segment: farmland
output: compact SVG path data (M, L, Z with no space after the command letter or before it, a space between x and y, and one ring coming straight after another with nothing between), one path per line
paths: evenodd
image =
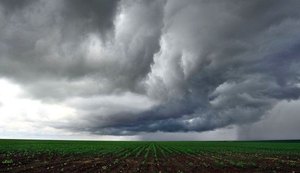
M57 141L35 140L0 140L0 172L179 172L280 172L300 172L300 141L224 141L214 142L210 141L204 142L189 141L183 142L165 142L143 141L133 141L129 142L121 141L116 142L110 141Z

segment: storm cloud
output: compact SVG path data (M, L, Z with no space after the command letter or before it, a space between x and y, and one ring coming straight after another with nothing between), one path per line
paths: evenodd
M150 132L202 132L234 126L244 127L261 121L278 103L298 100L300 95L300 12L300 0L263 0L241 1L235 0L223 1L189 0L185 1L177 0L94 0L90 1L78 0L35 0L17 1L0 0L0 78L9 80L20 86L24 91L23 97L34 99L46 104L61 104L73 110L71 115L59 120L34 122L57 129L63 129L73 132L83 132L102 135L132 135Z

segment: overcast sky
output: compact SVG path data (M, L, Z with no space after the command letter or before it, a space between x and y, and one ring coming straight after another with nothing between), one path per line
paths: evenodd
M209 140L300 139L300 4L300 0L253 0L249 1L233 0L220 1L214 0L78 0L0 0L0 138L78 139L139 140Z

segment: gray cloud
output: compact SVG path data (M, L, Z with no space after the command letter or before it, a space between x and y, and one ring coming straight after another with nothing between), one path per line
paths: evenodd
M9 17L4 16L3 21L1 47L1 75L23 83L30 93L38 97L44 97L48 99L62 99L69 96L75 96L71 93L89 94L106 94L118 90L141 92L140 81L146 76L150 69L153 55L159 48L160 29L162 26L161 16L162 14L163 2L144 2L134 3L129 1L120 6L114 1L96 1L90 4L80 1L69 5L70 1L40 1L25 7L20 11L13 14ZM110 37L103 41L103 34L97 30L110 30ZM111 25L118 21L116 20L120 20L118 29ZM125 19L116 16L116 13L124 13ZM87 87L79 86L82 82L90 82ZM93 87L94 92L90 91L90 85L99 85ZM103 51L97 52L98 47L103 47ZM106 9L102 12L96 13L102 9ZM136 13L144 13L140 15L136 15ZM115 14L111 10L116 10ZM105 16L105 21L101 20ZM46 88L49 92L45 93Z
M271 111L260 121L252 124L247 124L239 127L238 132L238 138L243 140L247 139L247 140L278 139L299 139L300 135L297 133L300 129L299 124L300 119L299 114L299 105L300 103L298 99L297 101L282 101L275 105Z
M117 9L117 5L119 1L120 0L92 0L87 3L85 1L79 0L65 0L64 3L64 8L62 14L62 16L69 22L64 23L66 28L63 28L68 32L74 30L74 25L77 26L83 25L82 30L83 33L86 29L86 32L103 32L112 28L113 28L113 20ZM74 35L76 38L78 33L74 33ZM87 29L91 29L92 30L87 30Z
M1 2L0 19L0 76L11 79L20 84L28 92L28 97L32 97L45 101L52 101L66 104L75 109L77 115L62 123L58 122L49 126L77 131L86 131L97 134L131 135L140 132L173 132L206 131L233 125L241 125L250 124L258 121L279 102L285 100L298 100L300 95L299 80L300 71L299 44L300 11L295 7L300 5L299 1L234 1L183 1L171 0L141 1L137 0L123 1L93 1L87 2L79 0L51 1L39 0L19 3L5 1Z
M25 0L21 1L15 0L1 0L0 5L1 3L1 6L5 9L3 9L6 13L15 12L15 10L19 10L30 4L35 2L37 0Z

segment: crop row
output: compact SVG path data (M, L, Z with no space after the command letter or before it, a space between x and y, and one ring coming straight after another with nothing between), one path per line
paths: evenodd
M57 154L66 155L71 154L104 155L115 155L122 158L133 157L153 157L157 159L161 157L166 157L170 155L176 155L181 154L190 155L200 155L206 153L215 153L227 155L231 153L252 154L250 153L261 154L267 154L300 155L300 141L290 142L237 142L142 142L134 141L130 142L120 141L116 142L108 141L45 141L23 140L0 140L0 153L5 154L15 153L32 154Z

